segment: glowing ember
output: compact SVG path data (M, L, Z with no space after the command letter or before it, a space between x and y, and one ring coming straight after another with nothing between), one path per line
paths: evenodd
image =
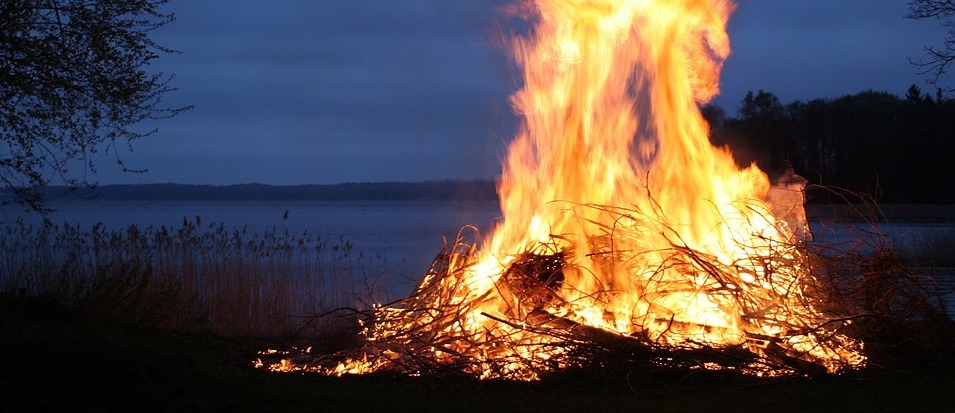
M750 359L740 370L771 375L820 367L832 373L864 365L861 344L837 332L846 322L833 320L821 310L822 296L810 271L811 260L798 246L805 223L801 205L769 205L772 189L766 175L754 166L740 169L726 150L709 145L707 125L697 108L717 94L719 71L730 50L725 25L734 5L722 0L530 0L507 9L534 22L533 36L514 40L514 59L523 70L524 86L511 98L516 111L524 119L522 130L509 147L499 188L504 219L478 251L459 245L438 261L412 296L394 308L380 308L365 329L366 344L361 353L323 371L330 374L359 373L388 369L414 374L429 369L452 369L484 378L535 379L540 373L573 366L581 360L577 347L583 343L608 348L643 348L663 366L674 360L660 354L659 349L717 350L747 354ZM699 363L704 368L727 368L716 360ZM772 213L789 208L786 217Z

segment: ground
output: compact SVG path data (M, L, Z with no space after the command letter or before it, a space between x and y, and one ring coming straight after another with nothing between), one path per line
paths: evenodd
M650 373L633 372L619 376L601 376L599 372L572 374L534 383L482 382L468 379L391 377L380 375L338 378L297 374L277 374L251 368L255 352L280 339L220 338L201 332L172 332L102 321L53 302L0 295L0 354L4 355L0 384L0 404L3 412L164 411L274 411L278 412L445 411L516 412L685 411L736 412L740 411L807 412L955 411L955 365L926 366L908 371L874 368L854 375L808 379L753 380L716 374Z

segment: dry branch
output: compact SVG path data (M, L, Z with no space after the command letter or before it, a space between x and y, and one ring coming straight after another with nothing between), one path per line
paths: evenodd
M718 369L758 375L815 375L862 367L860 338L867 340L867 350L892 347L872 323L905 325L898 316L937 323L938 308L917 277L900 269L898 262L873 254L809 244L763 240L770 248L728 263L692 247L678 238L668 238L669 247L635 248L653 225L666 221L634 210L587 205L615 217L612 226L598 225L603 232L589 238L588 255L594 267L610 271L622 269L642 276L634 279L646 284L641 298L650 311L632 320L634 331L628 334L580 323L572 311L583 302L606 302L619 293L613 286L571 300L567 299L567 276L582 272L572 253L576 247L560 236L514 255L487 291L475 292L467 276L480 259L475 243L464 240L471 227L464 227L455 240L439 253L417 289L410 297L378 309L364 324L365 343L361 348L321 357L301 358L276 364L281 369L302 369L334 374L346 372L392 371L404 374L462 374L485 378L530 379L564 370L592 366L643 370L664 369ZM723 327L682 319L666 309L666 299L671 295L704 293L721 306L738 309L742 335L723 344L702 340L689 331L719 332ZM492 301L505 303L496 311L481 306ZM673 236L665 227L656 235ZM664 277L664 271L681 277ZM658 257L657 261L647 261L646 256Z

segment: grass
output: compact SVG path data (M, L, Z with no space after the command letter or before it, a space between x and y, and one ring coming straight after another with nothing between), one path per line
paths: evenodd
M942 267L951 268L955 267L955 227L950 227L943 230L940 230L927 235L913 234L903 238L898 241L898 247L904 257L910 262L916 265L926 265L934 267Z
M788 412L819 411L862 412L917 411L951 411L955 406L950 390L955 386L955 367L948 365L909 371L871 371L853 376L806 379L763 380L707 374L694 375L630 372L629 376L600 376L591 372L568 373L536 382L479 381L462 378L417 378L378 375L336 378L313 375L276 374L250 368L249 359L266 341L248 338L229 338L203 333L181 334L104 320L75 307L65 306L44 297L21 298L0 294L0 354L7 355L0 381L0 392L5 412L124 411L153 412L243 412L266 411L299 412L425 411L592 412L641 411L674 412L706 411L719 412L760 411Z
M590 411L807 411L874 412L885 411L955 411L953 358L933 358L938 362L889 368L878 366L846 376L762 380L716 372L688 373L655 371L569 371L537 382L480 381L459 377L399 377L380 374L338 378L309 374L278 374L251 368L256 352L267 347L288 344L323 344L333 347L348 337L332 337L334 330L298 331L307 315L362 298L361 278L374 274L375 257L361 257L352 244L274 230L266 234L248 234L214 225L201 226L198 218L177 229L131 227L118 232L70 227L8 227L0 242L0 354L5 355L0 380L0 410L7 412L124 411L286 411ZM299 273L310 282L296 285Z
M374 285L384 265L382 257L367 257L344 238L329 240L306 233L294 234L276 228L259 234L212 224L202 226L200 217L193 220L184 219L181 228L130 226L118 231L107 231L100 225L85 229L70 225L28 225L21 222L6 226L0 240L0 289L27 296L49 296L68 304L86 303L90 311L139 318L141 322L158 325L167 329L206 328L217 334L228 336L253 336L290 334L298 330L312 315L343 306L361 306L375 290Z

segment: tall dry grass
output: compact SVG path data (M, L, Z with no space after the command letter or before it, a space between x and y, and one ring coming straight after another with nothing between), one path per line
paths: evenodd
M955 227L942 227L927 235L916 233L904 234L894 241L902 256L914 265L949 268L955 267Z
M107 230L101 225L86 228L70 225L11 223L0 229L0 290L10 294L51 298L95 313L99 316L136 324L146 324L173 330L208 329L217 334L233 336L287 335L298 332L306 323L310 329L322 329L312 318L316 314L343 307L361 308L370 301L378 278L384 271L384 259L379 256L366 256L345 238L330 239L306 232L294 233L275 227L260 234L216 224L202 225L200 218L184 219L180 228L131 226L118 230ZM324 318L324 323L335 323L332 319Z

